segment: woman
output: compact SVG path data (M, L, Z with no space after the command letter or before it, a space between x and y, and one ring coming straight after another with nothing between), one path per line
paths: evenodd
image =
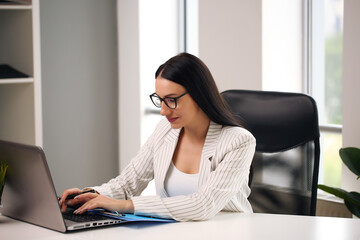
M219 211L252 212L251 206L247 199L250 193L248 185L248 179L250 166L255 150L255 140L253 136L236 122L220 95L210 71L201 60L194 56L186 53L182 53L170 59L158 68L155 75L155 84L156 92L149 96L156 107L162 108L159 113L167 118L160 122L154 132L130 163L119 176L100 186L94 188L97 193L84 193L71 200L65 200L69 194L81 193L80 189L70 189L63 192L60 203L64 212L67 205L72 206L78 204L83 205L73 212L79 214L94 208L103 208L124 213L131 213L175 219L179 221L202 220L208 219L216 215ZM155 179L157 196L139 196L151 179Z

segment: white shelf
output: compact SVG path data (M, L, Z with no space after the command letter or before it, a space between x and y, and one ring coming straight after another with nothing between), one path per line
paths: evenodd
M32 78L12 78L10 79L0 79L0 84L11 84L28 83L33 83L34 81L34 79Z

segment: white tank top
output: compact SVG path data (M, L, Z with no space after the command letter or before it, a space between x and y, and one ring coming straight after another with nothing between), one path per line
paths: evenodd
M164 185L169 197L192 194L198 190L198 185L199 173L193 174L188 174L181 171L176 168L175 166L171 161L171 163L168 170Z

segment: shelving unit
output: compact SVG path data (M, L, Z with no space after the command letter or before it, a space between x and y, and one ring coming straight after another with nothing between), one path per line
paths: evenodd
M41 89L41 77L39 15L39 0L32 0L30 4L22 4L0 3L0 64L7 64L30 77L25 78L0 78L0 139L1 139L42 146L42 124Z

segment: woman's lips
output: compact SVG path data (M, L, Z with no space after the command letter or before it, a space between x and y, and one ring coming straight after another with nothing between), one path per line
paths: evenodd
M175 121L179 118L175 117L177 118L167 118L170 123L176 122Z

